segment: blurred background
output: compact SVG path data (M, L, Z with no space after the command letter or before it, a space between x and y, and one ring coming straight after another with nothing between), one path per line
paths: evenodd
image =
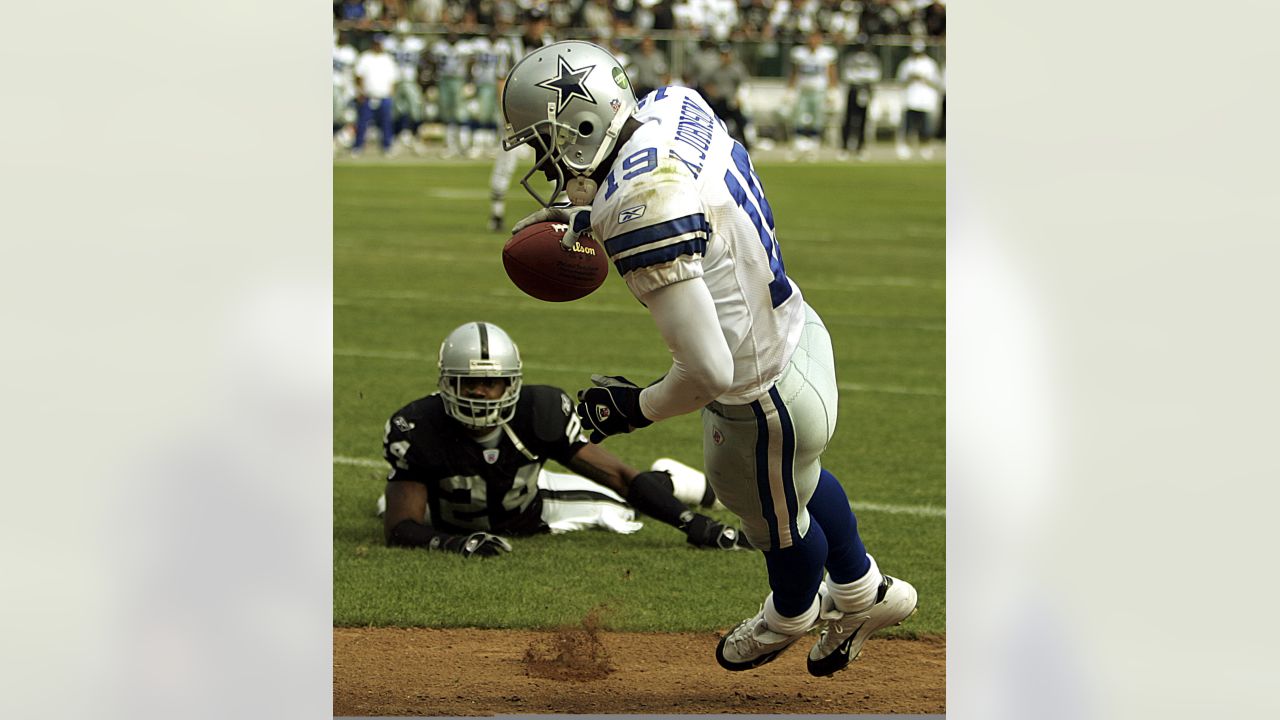
M639 96L656 87L673 84L697 88L759 160L777 153L788 160L908 158L931 159L945 138L946 3L936 0L525 0L339 0L333 3L334 148L336 154L432 155L493 155L501 119L487 93L495 75L500 79L533 40L585 39L610 48L631 76ZM386 130L373 111L362 133L356 65L369 53L389 54L398 69L391 92L393 144L379 143ZM458 125L456 142L448 126Z

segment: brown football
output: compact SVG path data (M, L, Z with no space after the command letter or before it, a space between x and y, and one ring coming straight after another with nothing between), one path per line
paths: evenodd
M608 273L609 263L603 248L587 234L581 235L571 249L561 247L561 239L568 228L566 223L542 222L528 226L512 236L503 248L503 265L512 282L525 293L537 299L552 302L571 301L588 295L603 283Z

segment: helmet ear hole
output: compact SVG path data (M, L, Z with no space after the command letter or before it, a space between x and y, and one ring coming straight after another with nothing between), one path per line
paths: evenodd
M583 121L578 128L579 135L583 137L588 137L594 132L594 125L589 121Z

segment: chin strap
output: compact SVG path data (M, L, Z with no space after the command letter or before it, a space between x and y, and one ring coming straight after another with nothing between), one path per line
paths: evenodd
M539 459L527 449L519 439L507 423L499 421L499 425L513 444L525 457L531 461L536 461Z

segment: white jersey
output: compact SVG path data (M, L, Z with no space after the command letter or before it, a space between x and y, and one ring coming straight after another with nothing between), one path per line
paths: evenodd
M897 76L899 81L906 83L905 104L908 109L929 112L937 111L940 96L938 88L941 84L941 73L938 65L929 55L909 56L899 66Z
M798 46L793 48L791 52L791 59L796 71L797 85L800 89L813 90L827 90L829 80L829 69L837 60L838 55L835 49L829 46L823 45L811 50L808 46Z
M361 81L365 94L373 98L390 98L398 72L393 59L385 52L377 53L370 50L363 53L359 56L355 68L355 74Z
M505 77L506 72L510 67L510 51L504 39L500 39L496 44L485 37L478 37L470 42L468 53L471 63L471 79L475 84L490 85L495 85L500 77Z
M469 44L462 39L453 44L445 40L439 40L433 45L431 50L436 69L436 77L441 78L466 78L466 64L468 56Z
M399 71L399 81L416 82L422 54L426 48L426 40L419 36L407 35L405 36L393 36L385 41L384 48L394 59Z
M591 229L634 295L640 299L653 290L688 279L702 277L714 301L720 327L734 360L733 384L715 400L727 404L746 404L765 394L781 374L798 343L804 323L804 304L799 287L786 276L775 232L773 214L744 147L733 140L699 94L686 88L667 86L642 98L635 118L643 124L622 147L591 207Z
M334 45L332 49L333 69L333 83L335 87L340 88L346 91L354 92L354 67L357 60L357 52L353 46L347 45Z

